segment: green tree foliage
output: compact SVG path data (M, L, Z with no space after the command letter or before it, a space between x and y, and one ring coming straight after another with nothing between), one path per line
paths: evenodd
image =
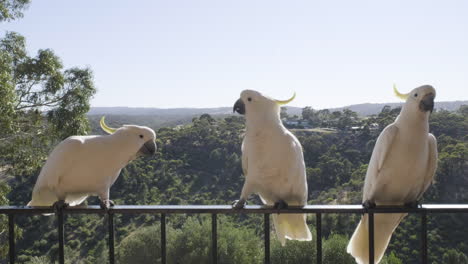
M305 263L316 263L316 243L315 238L311 241L304 242L302 241L287 241L285 246L283 247L276 238L276 234L271 234L274 238L271 247L271 259L272 263L282 263L286 264Z
M353 126L358 124L358 117L357 113L348 109L345 109L341 111L335 111L331 113L328 109L320 110L315 110L310 107L305 107L302 111L302 118L308 121L314 127L326 127L337 128L343 130L351 128Z
M30 57L26 51L26 45L24 37L14 32L7 32L4 38L0 39L0 99L1 103L0 124L0 167L5 167L13 170L11 174L30 174L39 168L52 145L58 141L74 134L86 134L89 129L86 114L89 110L89 100L95 92L91 71L87 69L72 68L65 71L59 58L50 49L39 50L35 57Z
M30 0L0 0L0 23L4 21L10 21L19 18L23 17L23 12L28 6L30 2Z
M149 226L140 228L133 232L125 238L122 241L117 249L117 257L118 263L126 264L137 263L145 264L146 263L161 263L161 251L157 249L161 249L160 236L160 226ZM167 228L167 245L173 245L175 238L175 231L169 226Z
M167 259L168 263L211 263L211 235L211 222L206 218L188 217L180 229L175 229L168 226L167 233ZM218 230L218 257L220 263L262 263L261 245L262 241L256 236L254 230L246 227L236 225L225 217L221 217L218 221L219 225ZM118 257L119 263L160 263L161 259L160 252L160 226L153 226L141 228L127 236L120 244L118 250Z
M50 258L46 256L43 256L39 257L34 257L25 263L28 264L47 264L51 263Z
M0 215L0 243L1 241L0 248L0 258L7 255L8 249L7 243L4 243L4 241L7 241L8 219L6 215ZM6 198L6 194L8 193L10 188L9 187L5 182L0 181L0 206L3 205L8 205L8 199Z
M394 252L390 252L382 259L381 264L403 264L403 262L396 256Z
M329 239L324 242L323 247L323 264L334 264L338 263L343 264L354 264L355 262L354 258L346 252L346 248L348 243L348 238L342 235L334 234L329 237Z
M468 264L468 257L464 254L453 249L449 249L443 256L442 261L442 263L447 264Z

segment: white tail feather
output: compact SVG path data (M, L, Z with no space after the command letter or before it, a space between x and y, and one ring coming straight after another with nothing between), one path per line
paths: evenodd
M286 243L286 239L293 240L308 241L312 240L312 236L306 222L306 214L273 214L273 221L278 239L283 247Z
M85 201L88 196L87 194L71 194L73 195L68 194L65 200L66 204L67 203L71 206L76 206Z
M383 256L391 238L393 232L399 224L402 219L407 215L405 214L374 214L374 236L375 234L374 243L375 255L374 257L375 263L379 263ZM353 256L358 264L369 264L369 239L368 220L368 216L366 213L362 218L349 242L347 249L347 252Z

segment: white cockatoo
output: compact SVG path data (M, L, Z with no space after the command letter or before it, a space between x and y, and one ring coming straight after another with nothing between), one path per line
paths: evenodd
M103 116L100 123L102 129L110 135L98 136L71 136L61 142L53 149L39 175L28 206L49 206L53 205L64 206L72 206L80 204L90 195L95 195L99 196L102 208L108 208L114 204L109 198L109 189L119 175L122 168L140 155L153 155L156 150L155 139L156 135L154 131L148 127L132 125L125 125L118 129L111 128L106 125Z
M294 99L295 95L288 100L282 101L271 99L256 91L250 90L244 90L234 106L234 111L246 116L246 130L242 145L242 164L245 181L240 198L232 204L235 209L243 208L249 195L255 192L259 195L263 203L279 209L285 208L289 205L296 206L303 206L307 204L308 192L302 146L296 137L284 127L280 119L280 106L288 103ZM273 214L273 220L278 239L284 247L286 239L295 240L311 240L312 236L306 222L306 214Z
M433 109L436 92L432 86L426 85L414 89L407 94L400 94L394 85L394 91L397 96L406 101L403 105L400 113L394 122L386 127L378 137L369 163L364 185L363 196L363 205L368 208L378 205L403 205L413 207L417 206L419 200L433 181L437 165L437 147L435 137L429 133L429 116ZM375 214L374 225L375 233L375 263L379 263L382 258L394 231L406 214L401 213L393 214ZM362 218L348 244L347 250L355 259L358 264L369 264L368 217L366 213Z

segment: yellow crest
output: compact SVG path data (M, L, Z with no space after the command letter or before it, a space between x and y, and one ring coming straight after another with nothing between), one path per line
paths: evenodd
M394 92L397 97L403 100L405 100L409 97L409 93L405 94L400 93L397 89L395 84L394 83L393 88Z
M103 130L107 133L109 134L113 134L117 129L109 127L105 124L105 116L103 116L100 121L100 125Z
M290 99L286 100L275 100L275 102L279 105L284 105L289 103L295 99L296 95L295 91L293 95Z

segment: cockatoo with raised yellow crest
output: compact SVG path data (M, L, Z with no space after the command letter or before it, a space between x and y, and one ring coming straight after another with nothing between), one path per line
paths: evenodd
M403 205L413 207L417 206L420 198L433 181L437 165L437 147L435 137L429 133L429 116L434 107L435 89L428 84L414 89L406 94L401 94L394 85L394 93L400 98L406 101L403 105L400 113L394 122L386 127L378 137L369 163L364 185L363 196L363 205L368 208L378 205ZM375 263L379 263L383 256L394 231L406 214L401 213L393 214L375 214L374 225L375 233ZM347 250L356 260L360 264L369 264L368 217L366 213L362 218L349 242Z
M90 195L97 195L101 199L101 208L108 208L114 204L109 198L109 189L119 175L121 169L134 159L141 155L153 155L156 150L155 140L156 136L155 132L148 127L132 125L125 125L118 129L108 127L105 123L105 117L100 120L101 128L110 135L101 136L97 135L89 136L71 136L61 142L53 149L39 175L28 206L49 206L53 205L61 207L68 205L72 206L80 204Z
M232 204L235 209L243 208L250 194L257 193L260 197L263 203L279 209L286 208L290 205L295 206L303 206L307 204L308 192L302 146L296 137L284 127L280 119L280 106L288 103L294 99L295 95L288 100L282 101L269 98L256 91L250 90L244 90L234 106L234 111L246 116L246 130L242 145L242 164L245 181L240 198ZM306 222L306 214L273 214L273 220L277 236L280 242L284 247L286 239L295 240L311 240L312 236Z

